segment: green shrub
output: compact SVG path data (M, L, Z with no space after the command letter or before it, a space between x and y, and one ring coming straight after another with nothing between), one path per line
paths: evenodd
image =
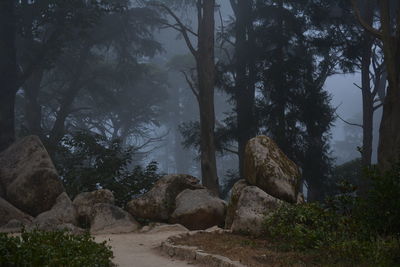
M323 204L319 203L308 203L300 205L284 205L265 219L265 230L267 237L277 245L278 249L299 251L316 253L326 260L341 266L400 266L400 163L391 170L381 175L374 167L366 171L364 179L369 179L371 187L369 192L365 196L358 198L355 193L355 187L344 179L339 185L339 194L326 200Z
M94 242L92 237L88 234L82 235L72 235L62 231L44 232L35 230L31 232L24 232L19 236L12 237L4 233L0 234L0 266L29 266L36 267L49 266L60 267L64 266L75 267L79 267L83 266L88 267L113 266L111 260L113 256L111 249L105 242L101 243Z
M158 172L158 167L156 162L149 163L146 167L134 166L132 161L135 151L134 147L124 147L120 140L109 141L103 136L97 134L84 132L78 132L73 135L65 137L60 144L57 151L55 159L56 166L63 180L67 192L72 198L82 192L94 191L100 187L111 190L114 193L116 204L122 207L136 195L144 193L149 190L152 186L161 176Z

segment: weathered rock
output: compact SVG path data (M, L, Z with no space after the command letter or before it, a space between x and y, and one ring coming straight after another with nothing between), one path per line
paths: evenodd
M6 224L0 227L0 233L20 233L22 230L24 228L28 226L29 226L30 222L26 220L21 220L23 221L16 219L12 219Z
M18 209L8 202L2 198L0 198L0 226L2 226L8 223L9 221L14 219L20 221L24 222L28 222L32 221L33 218L27 214Z
M152 189L141 197L131 200L127 205L127 209L130 214L136 218L142 218L157 221L167 221L175 208L175 197L181 192L186 189L200 189L205 188L200 185L198 179L189 175L179 174L181 175L167 175L158 180Z
M0 154L0 174L1 182L4 188L6 199L17 208L33 216L35 216L51 208L54 204L56 199L64 190L62 183L50 158L46 150L38 137L34 136L28 136L15 143Z
M99 203L114 204L115 200L113 193L107 189L101 189L91 192L85 192L80 194L75 197L73 201L73 205L75 206L78 218L78 225L84 228L88 228L90 223L90 219L94 205Z
M47 230L58 229L59 226L67 224L78 225L77 214L75 208L67 194L64 192L56 199L56 203L51 210L45 212L38 215L32 222L32 226L42 230Z
M231 228L232 231L238 233L245 233L255 235L260 235L263 231L262 223L266 215L276 210L283 202L280 200L271 196L259 188L255 186L246 186L241 192L237 207Z
M223 226L224 224L226 209L226 202L214 196L206 189L200 189L194 190L186 189L179 194L176 198L176 208L171 216L171 222L181 224L191 230L203 230L211 227L215 225Z
M258 186L267 193L276 198L287 201L287 202L296 203L298 190L300 181L300 174L299 169L294 162L289 159L280 149L273 140L266 136L259 136L252 139L247 143L245 151L244 174L247 181L252 185Z
M93 234L109 234L126 233L135 231L139 229L140 225L130 214L118 207L111 204L103 203L98 204L94 205L91 216L90 221L91 226L89 231Z
M229 230L231 226L234 218L235 213L237 209L237 204L240 197L241 192L244 188L248 186L248 183L243 179L242 179L235 183L231 190L231 194L227 209L227 213L225 221L225 228Z
M297 201L296 204L304 204L305 202L304 196L303 193L298 193L297 197Z

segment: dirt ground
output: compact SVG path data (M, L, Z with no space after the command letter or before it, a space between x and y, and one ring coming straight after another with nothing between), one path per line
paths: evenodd
M240 235L225 233L220 234L216 233L198 233L198 234L174 240L174 244L181 245L195 246L204 251L213 254L218 254L239 262L250 267L257 267L266 266L270 267L283 266L301 267L308 266L322 266L315 263L316 258L315 255L294 253L292 252L278 252L265 240L258 239Z
M112 261L120 267L182 267L193 266L193 264L163 256L157 247L159 247L162 241L166 240L170 236L179 234L183 232L182 230L176 227L171 227L168 226L164 227L158 227L146 233L113 234L105 235L96 235L94 239L98 242L107 241L109 245L111 245L115 257Z

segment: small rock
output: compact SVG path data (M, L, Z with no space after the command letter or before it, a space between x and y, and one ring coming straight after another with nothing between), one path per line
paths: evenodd
M223 226L224 224L226 209L226 202L214 196L206 189L202 189L194 190L186 189L176 197L176 208L171 217L171 221L174 223L179 223L191 230L203 230L216 225Z
M81 193L75 197L73 201L73 205L75 206L78 218L78 225L84 228L88 228L90 225L90 217L92 213L92 210L95 204L104 203L113 205L115 203L115 199L113 194L110 190L106 189L101 189L91 192L87 192Z
M260 235L263 231L263 221L265 220L265 216L274 211L284 202L278 199L273 197L265 192L259 188L255 186L246 186L242 191L238 202L237 207L231 228L232 231L236 233L245 233L255 235Z
M33 218L27 214L26 214L15 207L4 199L0 197L0 226L2 226L8 223L9 221L14 219L20 221L28 222L32 221Z
M110 234L127 233L135 231L139 229L140 225L130 214L118 207L111 204L105 203L101 203L94 205L90 219L90 230L91 234Z
M67 194L64 191L56 200L56 202L52 209L40 214L34 219L32 223L32 227L36 227L41 230L45 230L49 231L57 228L58 226L67 224L76 225L78 224L77 215L75 208Z
M237 209L237 204L240 197L241 192L244 188L248 186L248 184L244 179L240 179L242 180L237 181L232 188L231 192L231 196L228 205L227 209L227 213L225 221L225 228L229 230L231 226Z

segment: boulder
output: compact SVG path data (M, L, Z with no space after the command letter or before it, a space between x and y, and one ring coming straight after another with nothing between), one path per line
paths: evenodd
M224 224L226 209L226 202L214 196L211 192L206 189L200 189L194 190L186 189L179 194L176 198L176 208L171 216L171 222L181 224L190 230L203 230L216 225L223 226Z
M115 199L113 194L110 190L106 189L101 189L91 192L87 192L81 193L74 198L73 204L76 209L77 214L78 218L78 225L84 228L88 228L90 223L90 219L94 205L100 203L113 204L115 203Z
M51 208L54 204L56 199L64 190L62 182L59 178L55 168L46 150L38 137L34 136L28 136L15 143L0 154L0 173L1 183L5 192L6 199L17 208L33 216L35 216Z
M0 227L0 233L19 233L21 232L23 228L29 227L29 222L25 220L22 221L17 219L12 219L6 224Z
M249 184L257 186L272 196L291 203L296 203L300 180L300 174L299 169L296 164L287 157L276 144L273 140L266 136L258 136L248 141L245 150L244 175Z
M141 218L156 221L168 221L172 212L175 210L175 197L185 189L203 189L204 187L200 185L198 179L189 175L179 174L177 175L168 175L163 177L157 181L151 190L140 197L132 200L127 205L127 209L130 214L136 218Z
M67 224L78 225L77 214L75 208L67 194L64 191L56 200L56 202L52 209L40 214L34 219L32 223L32 227L36 227L41 230L49 230L58 229L58 227Z
M227 213L225 221L225 228L229 230L231 226L234 218L235 213L237 209L237 204L240 197L241 192L244 188L248 186L248 183L243 178L235 183L231 190L231 194L227 209Z
M239 233L244 233L254 235L259 235L264 231L262 226L266 215L276 210L283 202L280 200L271 196L259 188L255 186L248 186L243 189L242 190L237 204L237 208L234 216L233 221L231 228L232 232Z
M8 202L2 198L0 198L0 226L2 226L6 224L11 220L16 220L27 223L27 222L31 222L33 218L27 214L18 209Z
M91 234L111 234L126 233L135 231L139 229L140 225L130 214L118 207L111 204L101 203L94 205L91 216L90 221L90 230Z

